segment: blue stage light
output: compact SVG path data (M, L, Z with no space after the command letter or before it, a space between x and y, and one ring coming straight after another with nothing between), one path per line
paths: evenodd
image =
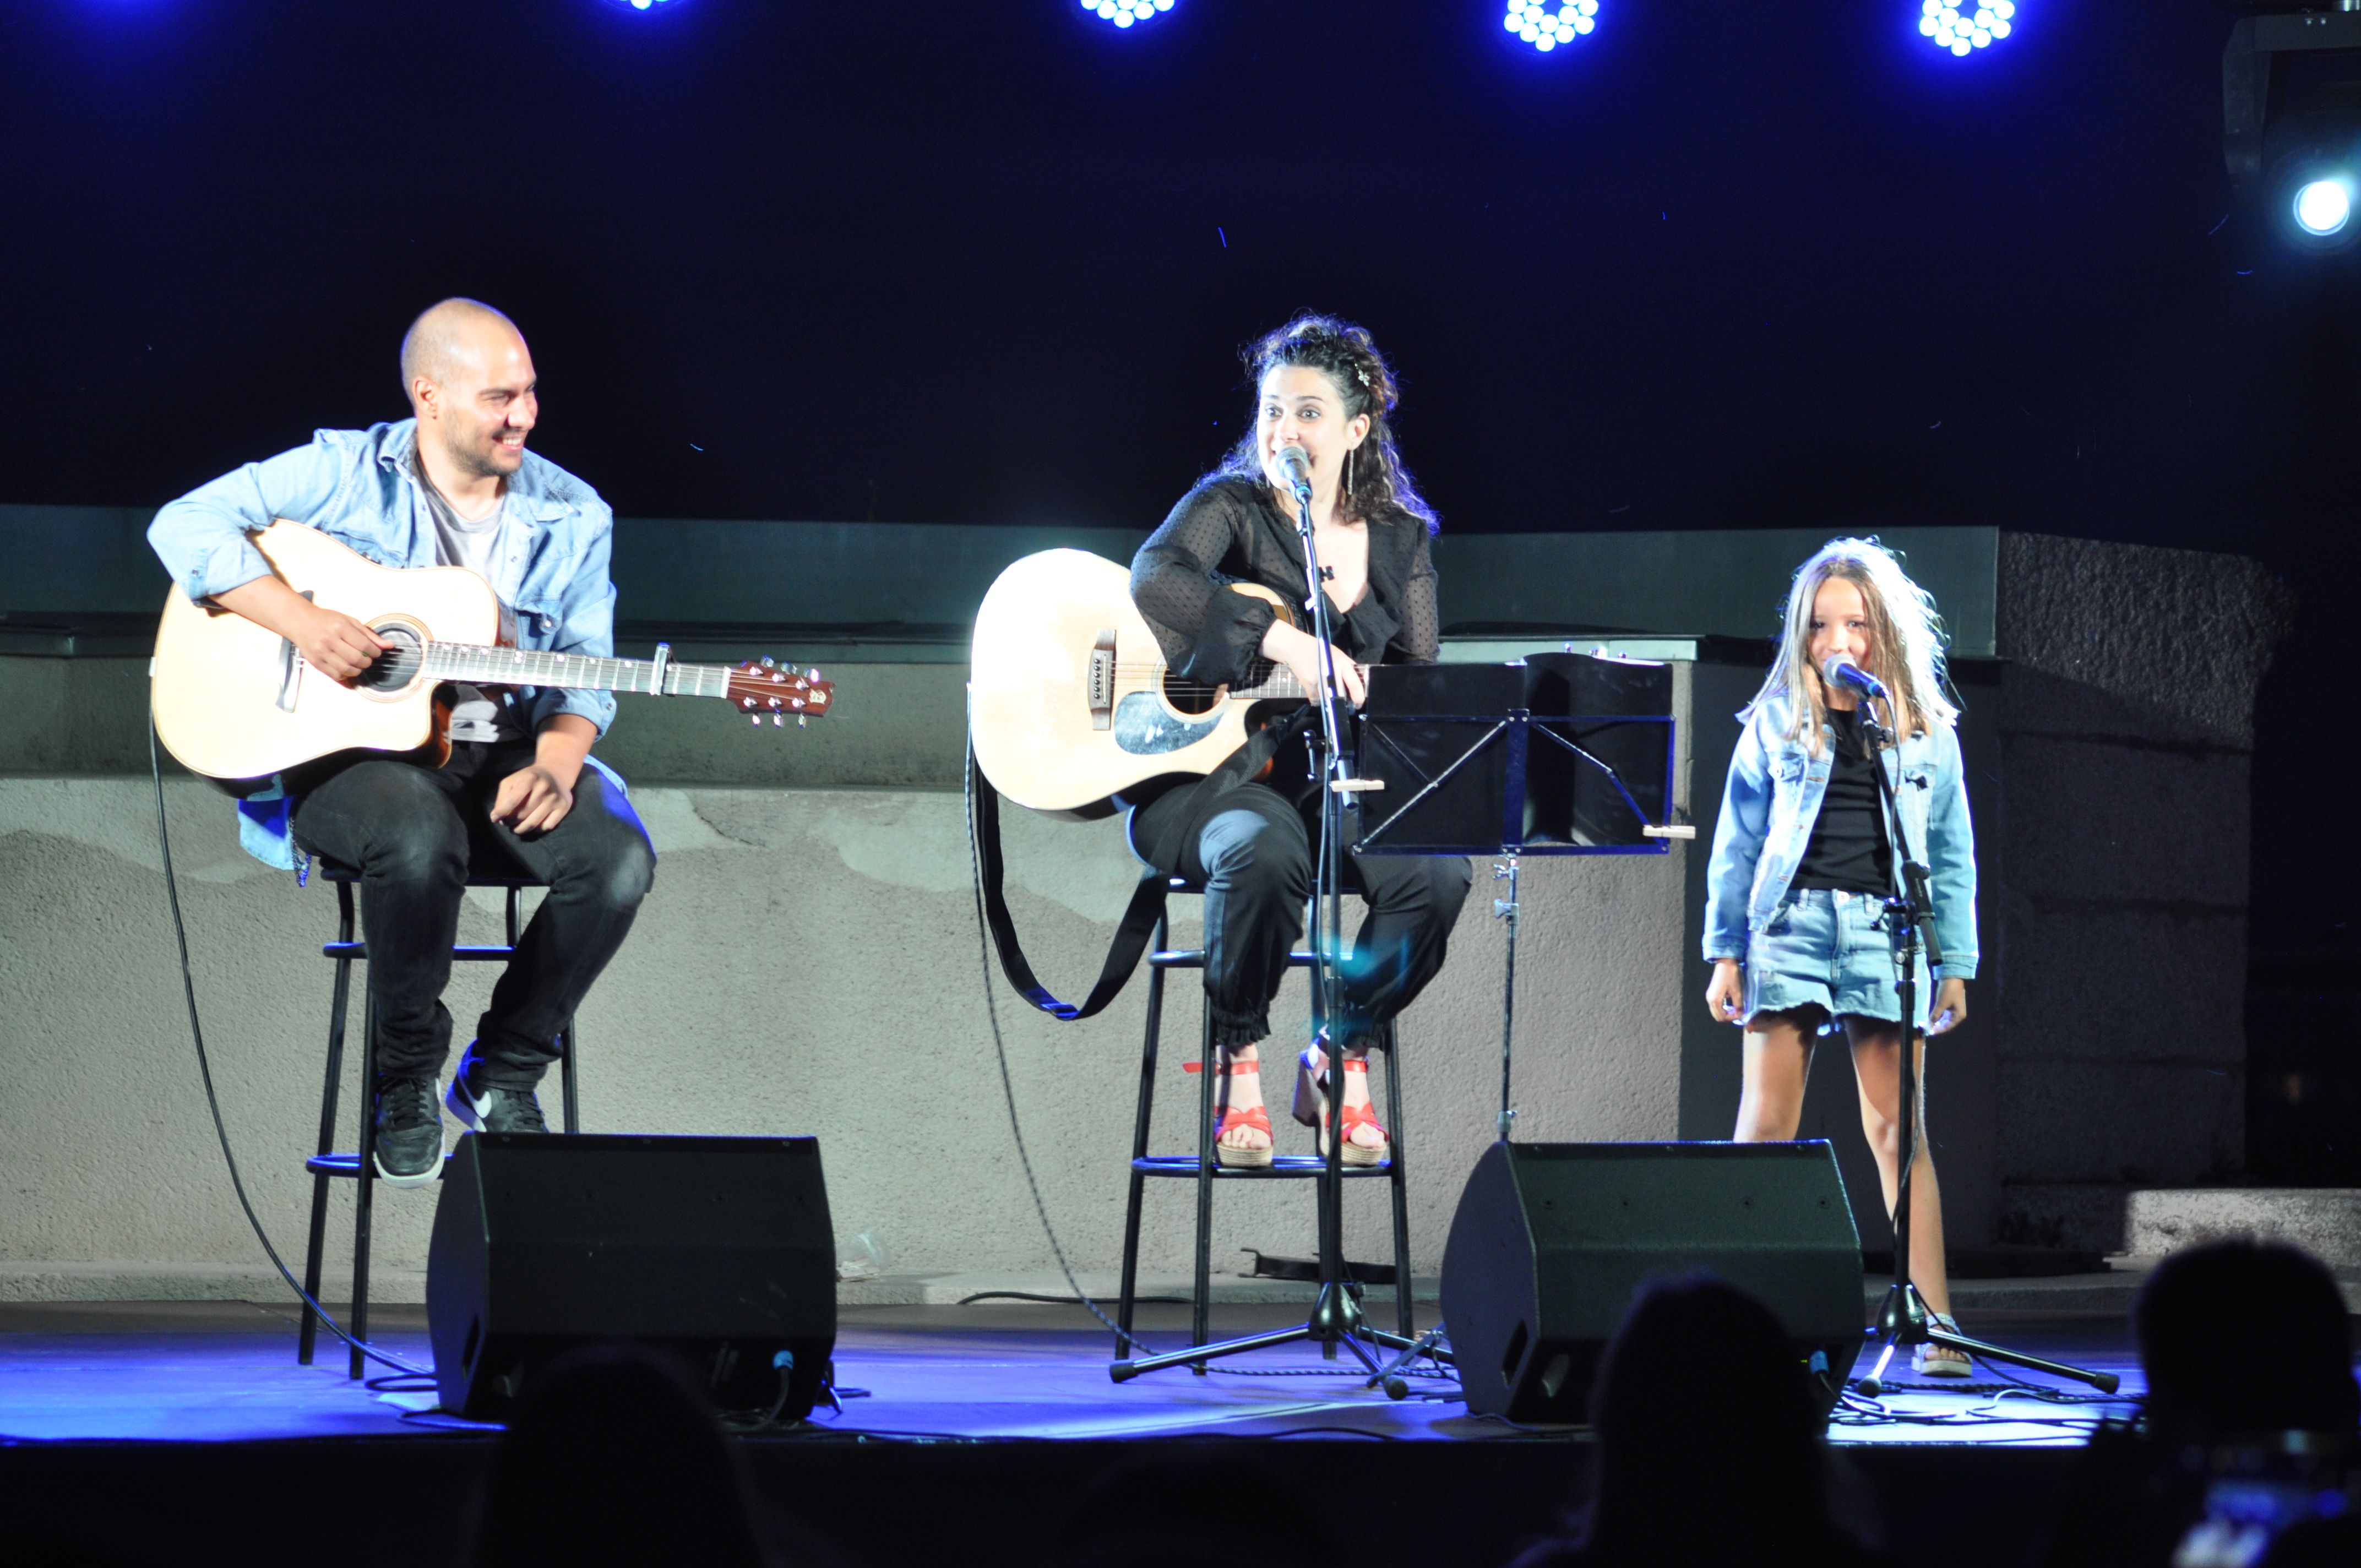
M2010 36L2016 7L2013 0L1923 0L1918 31L1937 46L1956 56L1964 56Z
M1600 0L1557 0L1554 6L1550 0L1508 0L1503 27L1544 54L1593 31Z
M1172 9L1176 0L1081 0L1082 8L1120 28L1128 28L1157 15Z
M2307 235L2324 239L2341 234L2351 221L2353 191L2346 181L2337 178L2318 178L2306 182L2295 192L2292 202L2292 220Z

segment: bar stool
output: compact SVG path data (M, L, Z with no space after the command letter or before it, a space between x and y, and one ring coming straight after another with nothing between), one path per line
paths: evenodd
M314 1178L303 1288L314 1299L319 1299L330 1180L346 1178L357 1180L353 1256L353 1301L347 1327L355 1341L368 1340L368 1279L374 1182L375 992L366 940L355 940L357 869L315 859L317 873L337 887L338 937L321 949L335 966L317 1150L304 1164ZM352 969L357 959L365 966L363 1044L357 1153L333 1152ZM522 930L522 895L524 890L547 887L544 881L519 872L479 872L471 867L466 885L505 890L505 944L453 947L453 959L463 962L504 962L513 956ZM576 1077L577 1023L570 1017L558 1037L563 1130L569 1135L578 1129ZM299 1334L299 1365L313 1364L318 1317L306 1304ZM360 1378L365 1357L355 1348L349 1352L349 1377Z
M1130 1354L1145 1183L1150 1178L1194 1179L1196 1186L1196 1226L1191 1344L1209 1343L1212 1195L1215 1182L1243 1179L1319 1179L1327 1163L1319 1155L1275 1156L1267 1168L1224 1167L1214 1156L1216 1062L1211 1010L1206 1008L1201 1032L1200 1123L1196 1155L1151 1155L1148 1150L1167 971L1203 970L1204 948L1170 949L1168 916L1159 920L1150 947L1148 1002L1129 1182L1115 1354L1118 1359ZM1388 1157L1380 1166L1342 1168L1345 1179L1382 1178L1390 1182L1397 1329L1406 1338L1414 1334L1406 1179L1396 1031L1389 1020L1371 1043L1386 1061ZM1330 1213L1322 1192L1321 1230L1335 1224L1342 1252L1342 1212ZM1170 882L1172 893L1202 896L1202 886L1176 876ZM1290 953L1289 967L1309 970L1316 956L1306 950Z

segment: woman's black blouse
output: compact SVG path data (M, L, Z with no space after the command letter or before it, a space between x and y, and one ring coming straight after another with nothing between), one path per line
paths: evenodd
M1130 583L1134 600L1157 636L1171 670L1192 682L1237 685L1246 680L1275 612L1266 601L1229 591L1227 583L1252 582L1270 588L1291 603L1302 603L1304 584L1301 542L1293 523L1279 511L1267 485L1252 478L1223 477L1205 481L1182 499L1135 557ZM1439 623L1430 537L1422 521L1399 510L1369 525L1368 591L1349 612L1334 617L1340 647L1359 663L1433 662L1439 652Z

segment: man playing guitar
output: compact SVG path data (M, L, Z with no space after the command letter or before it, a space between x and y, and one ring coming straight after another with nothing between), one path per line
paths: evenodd
M533 1089L556 1053L555 1039L626 936L652 880L655 856L619 779L588 755L616 710L605 690L454 687L448 764L386 755L335 758L240 804L242 840L272 865L293 867L297 850L357 869L377 1002L376 1172L394 1186L422 1185L439 1177L443 1148L437 1080L449 1051L452 1018L442 1002L469 865L524 871L550 885L456 1071L447 1103L463 1125L492 1131L545 1132ZM537 418L536 378L526 344L510 319L478 302L453 298L422 313L402 340L400 367L415 417L359 431L318 431L310 444L240 468L160 509L148 536L180 589L199 604L235 613L280 635L313 670L348 686L390 645L356 618L310 601L280 578L247 536L281 518L307 523L385 566L464 565L483 576L514 614L521 648L612 656L611 511L589 486L524 448Z

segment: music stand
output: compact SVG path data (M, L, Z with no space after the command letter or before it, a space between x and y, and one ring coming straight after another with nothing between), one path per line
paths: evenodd
M1494 916L1507 921L1499 1139L1511 1136L1515 966L1520 920L1521 860L1529 855L1663 854L1695 828L1671 823L1675 742L1672 668L1663 663L1568 651L1501 664L1381 665L1372 668L1359 725L1359 773L1381 786L1354 796L1363 829L1352 844L1355 854L1462 855L1496 858L1495 881L1507 881L1507 897L1494 900Z

